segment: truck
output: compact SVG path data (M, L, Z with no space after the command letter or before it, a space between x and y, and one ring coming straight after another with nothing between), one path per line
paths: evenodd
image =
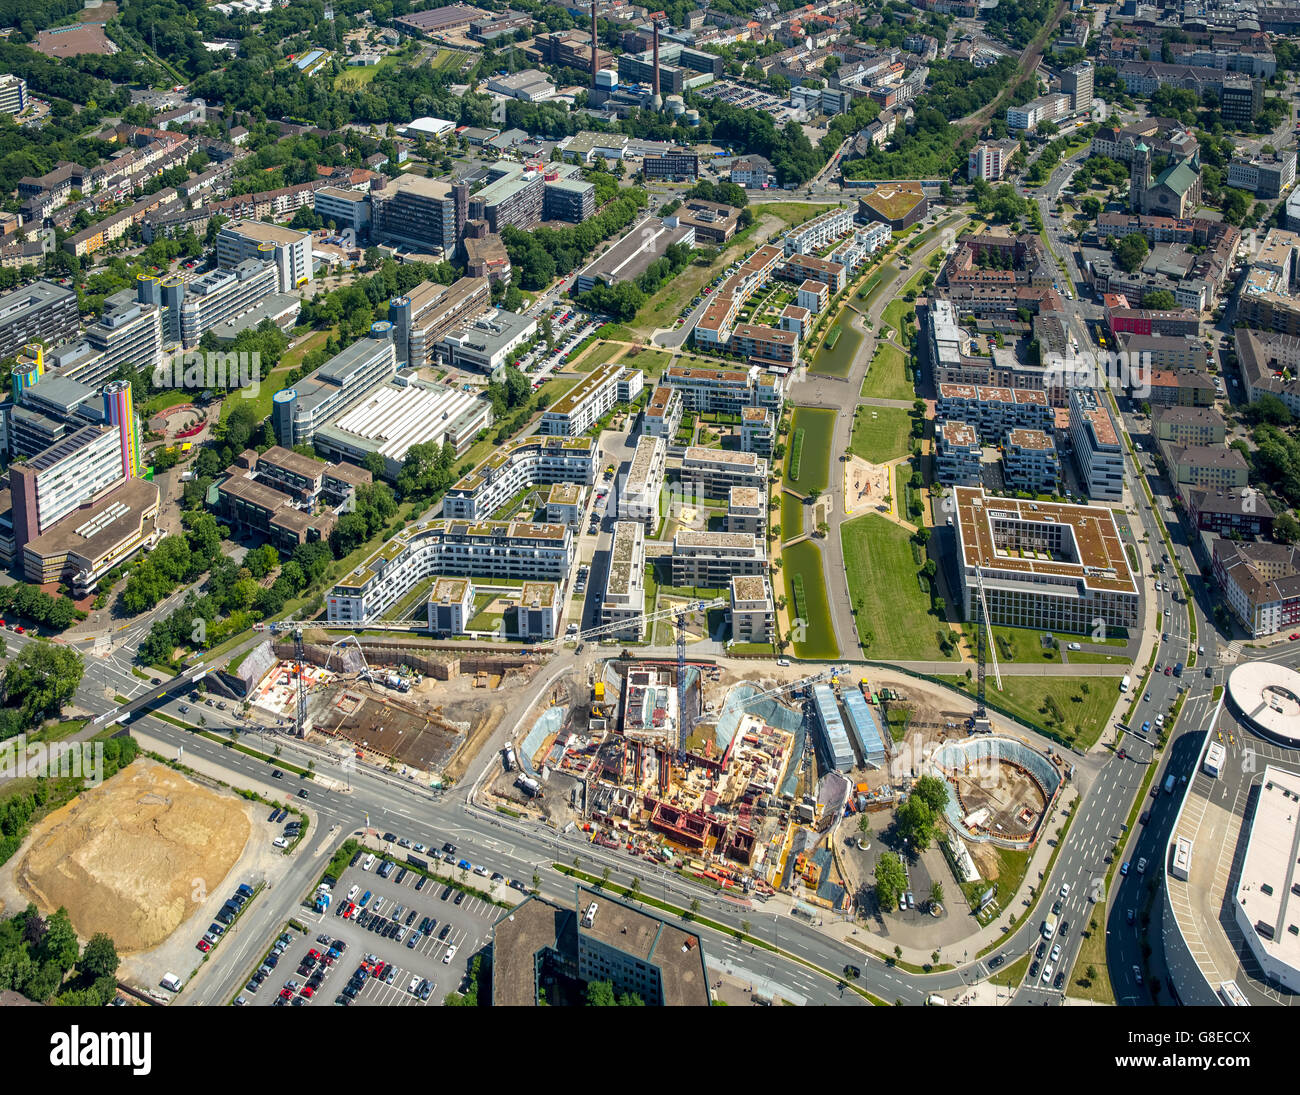
M315 910L318 912L324 912L328 910L331 902L331 893L327 891L318 893L315 903Z
M541 789L540 784L534 779L527 777L520 777L516 782L516 786L530 796L539 796Z
M507 772L511 772L515 770L516 761L513 746L508 744L504 750L504 760Z
M1171 794L1176 786L1176 778L1173 774L1169 774L1166 779L1164 785L1164 792L1167 794Z
M1042 937L1046 940L1050 940L1055 936L1058 921L1056 915L1049 913L1043 922L1041 929Z
M1123 694L1129 690L1131 679L1129 675L1125 675L1120 682L1120 690Z

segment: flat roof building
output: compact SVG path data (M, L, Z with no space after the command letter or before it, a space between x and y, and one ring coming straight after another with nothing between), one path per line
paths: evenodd
M646 612L645 595L645 558L644 527L641 521L616 521L610 548L604 595L601 605L601 624L608 625L623 622L627 625L614 633L618 637L635 641L640 639L645 624L639 619Z
M673 218L662 219L650 217L637 224L618 241L579 272L575 286L578 292L587 292L599 284L610 286L636 278L648 268L651 263L664 256L670 246L676 245L693 247L696 240L696 231L690 224L671 224Z

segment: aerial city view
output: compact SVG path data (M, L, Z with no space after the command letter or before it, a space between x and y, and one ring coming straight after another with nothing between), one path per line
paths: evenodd
M1300 1000L1300 196L1296 183L1300 0L775 0L675 0L659 11L629 0L0 0L0 1004L107 1006L98 1025L159 1024L162 1007L1071 1006L1150 1052L1156 1022L1122 1007L1284 1007ZM1237 1055L1190 1067L1250 1067Z

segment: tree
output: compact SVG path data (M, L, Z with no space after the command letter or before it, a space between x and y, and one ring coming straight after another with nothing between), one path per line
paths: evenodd
M697 898L692 898L689 907L689 919L694 919L699 913L701 906L700 900Z
M913 791L913 795L919 797L928 805L935 816L941 815L948 803L949 794L947 782L938 776L926 775L919 779Z
M898 832L916 852L925 851L933 837L935 814L924 798L913 793L896 811L896 827Z
M595 1007L616 1007L617 1003L611 982L605 981L594 981L587 984L585 1005Z
M1139 233L1132 233L1116 243L1113 248L1113 252L1116 262L1126 271L1132 273L1141 267L1149 254L1149 246L1144 236Z
M7 706L19 708L23 716L33 727L46 717L55 717L72 698L80 683L84 669L81 654L65 647L57 647L44 639L28 645L7 663L3 680L4 701Z
M112 938L105 933L101 932L95 934L87 943L78 965L79 972L92 979L114 975L119 965L119 959Z
M906 889L907 879L899 857L892 852L885 852L879 858L874 873L876 898L881 911L893 908L897 904L898 896Z
M941 881L936 879L932 883L930 890L929 899L931 905L942 905L944 898L944 893Z
M1291 513L1280 513L1275 519L1273 527L1275 538L1284 543L1294 543L1300 540L1300 523Z

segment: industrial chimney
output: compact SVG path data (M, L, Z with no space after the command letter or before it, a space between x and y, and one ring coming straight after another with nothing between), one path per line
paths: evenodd
M592 88L595 89L597 85L597 65L598 55L597 22L596 0L592 0L591 9L591 70Z
M662 107L660 80L659 42L659 26L656 19L652 24L653 58L652 93L651 105L653 109L658 110Z

